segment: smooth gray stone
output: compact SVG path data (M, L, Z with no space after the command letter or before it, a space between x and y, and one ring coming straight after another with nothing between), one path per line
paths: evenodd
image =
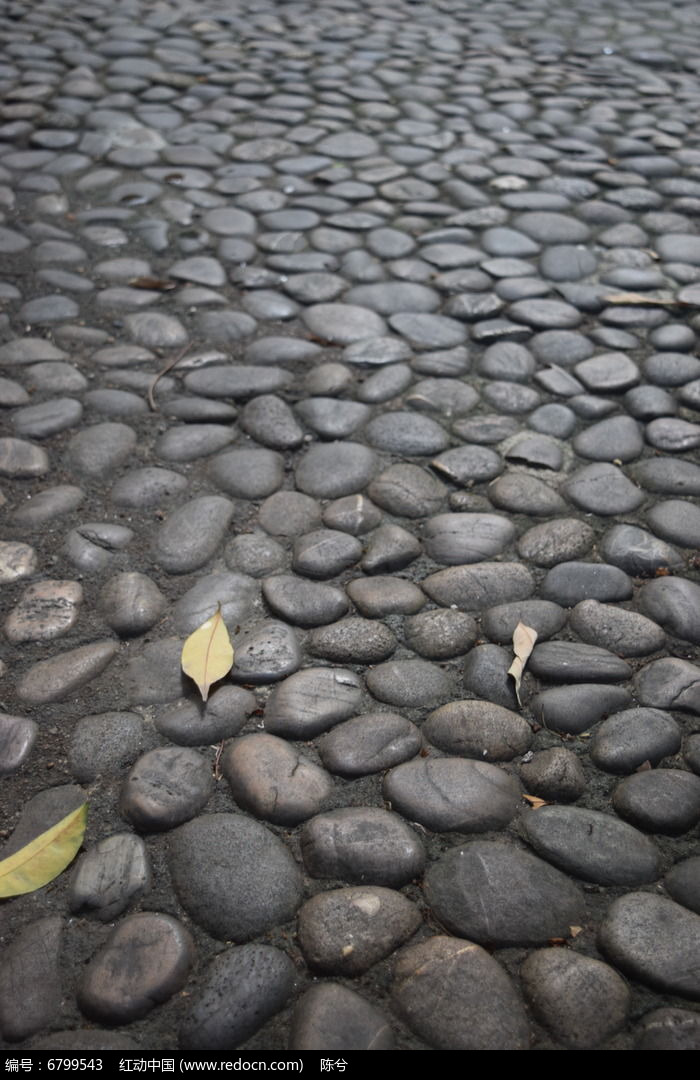
M191 500L173 512L163 525L159 527L153 546L153 553L156 563L170 574L180 574L189 573L205 565L213 556L221 545L234 512L232 501L220 496L202 496Z
M445 660L464 654L470 650L477 639L477 628L475 620L469 615L449 609L440 609L419 613L404 619L404 634L406 645L421 656L430 660Z
M598 960L569 950L551 948L540 950L530 955L520 969L525 996L536 1017L559 1041L572 1050L594 1050L623 1028L627 1020L631 995L626 983L612 968Z
M121 636L126 637L136 636L150 629L160 618L167 606L167 600L153 580L146 575L135 572L127 572L116 575L110 579L99 593L98 604L108 625Z
M12 513L11 519L14 523L23 527L34 528L52 520L57 517L70 513L78 508L84 500L85 494L81 488L73 485L58 485L39 492Z
M655 708L681 710L700 714L700 668L688 661L672 657L650 662L636 674L635 681L635 690L638 700L641 705Z
M348 291L345 298L347 303L360 305L386 316L402 312L433 312L440 306L440 296L435 290L419 283L399 281L386 281L356 286Z
M307 650L313 655L335 663L348 664L375 664L387 659L393 654L397 646L397 641L390 628L375 620L352 617L324 626L311 632L307 641Z
M639 456L643 450L644 442L639 426L631 417L615 416L590 426L576 436L573 441L573 447L576 453L584 457L598 461L610 461L614 459L624 462L633 460Z
M112 488L110 498L116 505L137 508L143 508L160 505L163 501L183 493L187 486L187 478L173 471L156 467L146 467L128 472L116 482Z
M513 513L551 517L566 511L566 505L561 496L542 480L527 473L510 470L497 478L490 486L488 490L489 499L496 508Z
M16 409L12 415L12 424L17 435L29 438L46 438L77 425L82 418L83 408L80 402L71 398L54 398L49 401Z
M92 958L82 975L78 989L78 1002L85 1015L110 1023L126 1023L143 1018L157 1005L169 999L183 987L195 958L195 946L189 931L177 919L165 914L147 912L128 916L119 923L104 945Z
M478 362L477 369L479 374L486 378L524 383L529 381L535 370L535 360L529 350L519 343L503 341L495 344L486 349Z
M370 578L357 578L350 581L346 587L347 593L361 614L370 618L382 618L388 615L413 614L421 609L425 603L425 596L418 587L411 582L397 577L376 575Z
M366 675L367 688L374 697L391 705L409 708L419 708L438 705L450 697L453 691L453 679L450 673L444 671L438 666L427 661L414 659L389 661L372 668Z
M654 447L668 453L679 453L691 450L700 446L700 425L675 417L664 416L650 421L645 428L645 439ZM686 386L683 396L686 400L692 395Z
M357 400L370 404L380 404L390 400L403 392L412 383L414 376L411 368L405 363L391 363L368 378L357 387Z
M145 832L161 831L179 825L193 817L203 809L215 788L209 762L193 749L177 747L160 747L150 751L137 760L125 780L120 799L120 814L134 827Z
M664 540L685 548L695 548L700 547L700 508L692 503L684 500L668 500L658 502L647 512L646 517L650 526L655 533Z
M303 431L290 408L283 400L272 394L260 394L247 403L240 416L240 427L258 442L274 450L293 449L301 445L303 438Z
M515 536L515 527L507 518L490 514L442 514L427 520L424 529L424 543L426 554L436 562L445 565L459 565L481 562L503 552Z
M16 687L17 695L22 702L29 705L42 705L64 700L101 675L114 658L119 649L118 641L102 640L55 655L49 659L35 663L20 679Z
M599 946L605 955L624 972L645 985L692 1000L700 999L700 977L695 967L687 964L688 950L694 951L700 938L700 916L663 897L648 893L633 893L616 899L608 910L598 933Z
M472 943L442 935L437 935L401 951L395 964L392 994L399 1013L414 1032L436 1049L449 1051L524 1050L529 1047L530 1025L517 990L503 967L484 949ZM440 1009L426 1008L426 1002L443 1001Z
M528 663L531 673L547 681L556 682L565 682L572 679L584 682L611 682L624 681L631 677L633 671L626 662L608 650L594 645L565 641L549 641L535 646Z
M421 414L400 412L385 413L374 418L366 426L365 431L367 439L375 448L398 455L419 456L435 454L447 448L449 441L447 433L442 426L430 417Z
M683 352L666 351L653 354L645 359L643 366L644 372L647 378L652 384L667 387L681 387L697 379L700 375L700 362L697 357L690 356Z
M197 327L199 334L207 343L226 348L237 345L242 340L252 335L255 331L258 325L255 318L238 310L226 309L200 312L197 318Z
M612 801L615 811L627 821L643 830L673 836L681 835L696 826L700 820L700 777L678 769L666 769L662 768L636 773L619 782L613 793Z
M84 397L84 404L96 412L116 419L148 414L148 403L136 394L129 391L109 388L107 389L99 389L86 393ZM169 407L168 415L175 415Z
M131 704L149 704L170 703L192 692L192 683L181 670L182 639L170 637L146 644L137 653L128 659L125 672L125 686L127 701Z
M100 479L111 474L127 461L132 454L137 442L137 433L130 427L122 423L105 422L87 427L71 439L66 452L66 464L70 469L87 478Z
M299 912L298 931L299 941L306 960L312 969L330 974L351 975L360 974L391 953L416 931L422 919L415 904L397 892L376 886L358 886L345 889L332 890L314 896L303 905Z
M378 459L370 449L358 443L340 442L314 445L308 450L295 469L295 476L297 487L308 495L320 498L336 498L357 493L367 487L377 471Z
M648 1013L644 1016L636 1049L652 1051L663 1050L700 1050L700 1022L697 1012L678 1008L660 1008Z
M663 758L678 753L681 746L681 729L670 714L659 710L647 708L636 708L617 713L609 717L596 729L590 747L591 759L597 767L607 772L618 774L631 774L647 761L653 766L658 765Z
M232 442L235 434L233 427L213 423L189 424L170 427L156 441L153 452L165 461L177 463L190 462L214 453Z
M26 365L44 361L61 361L67 359L68 354L47 339L35 337L21 337L12 340L0 346L0 366ZM27 244L22 246L29 246L29 240Z
M577 363L574 367L575 374L591 392L604 394L615 393L621 393L629 389L640 381L640 372L633 360L624 353L615 351L603 353Z
M536 719L546 727L563 734L578 734L588 729L609 714L631 706L631 696L624 688L613 685L581 682L573 685L555 687L542 691L532 698L530 706Z
M520 769L522 779L528 791L546 800L564 803L575 802L585 792L586 778L578 756L571 751L560 747L555 747L536 752L529 761L523 763Z
M581 925L585 909L583 893L570 879L541 859L503 843L477 840L462 848L453 848L431 865L426 875L424 888L427 901L435 916L450 932L474 942L497 947L544 945L553 937L568 937L571 925Z
M568 562L586 554L592 547L595 535L590 525L576 518L560 518L534 526L523 533L518 542L518 552L522 557L540 567L551 568L559 563Z
M292 566L296 572L308 577L321 579L334 577L344 570L358 562L362 554L362 545L360 541L347 533L329 529L318 529L297 538L294 544Z
M284 548L272 538L261 532L256 531L235 536L226 546L224 554L227 565L233 570L254 578L261 578L285 567L287 562L287 554Z
M540 592L544 598L557 603L564 607L573 607L580 602L591 599L601 602L610 602L626 600L632 597L632 582L626 573L617 567L601 563L569 561L560 563L548 571L541 586Z
M643 615L612 605L601 604L595 600L583 600L575 606L569 617L569 624L572 630L585 642L592 645L600 645L623 657L645 656L663 649L665 644L665 634L659 625Z
M353 715L359 709L362 698L362 685L359 676L348 670L340 668L318 667L304 669L287 678L272 694L265 709L265 728L268 732L290 738L307 740Z
M70 892L70 911L79 914L94 914L100 921L111 922L150 889L152 877L147 850L143 840L131 833L124 832L112 835L98 842L81 857L71 877Z
M382 771L414 757L420 751L422 740L418 728L403 716L389 712L378 712L360 715L337 726L319 740L318 749L323 763L330 772L349 777L359 777Z
M373 502L390 513L400 517L417 518L436 513L441 507L446 494L446 487L427 471L419 466L411 464L400 463L391 466L376 477L369 486L368 493Z
M231 450L214 458L209 465L209 474L215 485L233 498L255 500L266 498L281 487L284 477L284 461L281 455L268 449L256 448L243 448Z
M27 759L32 750L39 731L38 725L31 719L2 712L0 716L0 776L7 776L17 771Z
M638 508L643 501L643 494L624 474L620 469L611 464L601 462L584 467L572 475L565 483L562 489L567 498L576 506L585 511L607 516L632 512Z
M272 394L285 388L292 379L290 373L277 366L231 364L210 366L187 374L184 381L187 390L207 397L241 399L251 398L259 395Z
M342 439L351 435L368 420L371 411L369 407L358 402L338 400L334 398L313 397L301 402L297 405L297 412L307 426L323 439Z
M394 1040L388 1016L352 990L335 983L324 982L309 988L299 1001L293 1014L289 1046L291 1052L316 1051L338 1055L342 1061L344 1055L355 1050L394 1050Z
M222 759L222 768L234 798L240 807L258 817L278 825L293 826L320 812L331 794L332 785L329 775L302 755L284 740L266 733L257 733L234 740L227 748Z
M633 577L653 577L658 570L671 569L678 570L683 568L683 559L677 550L643 529L629 524L614 525L605 533L600 544L600 553L607 561Z
M156 716L155 725L158 731L172 742L184 746L208 746L237 735L257 706L255 697L248 691L236 686L222 686L209 695L206 704L198 701L189 701L165 710Z
M234 573L214 573L203 577L185 593L180 598L173 607L174 622L177 631L183 634L190 634L215 614L219 610L230 632L235 632L236 625L249 619L259 597L258 585L253 579L245 575Z
M474 565L450 567L430 575L422 581L422 587L432 600L445 607L455 606L460 610L468 612L480 611L502 603L527 599L534 590L534 581L529 571L521 563L497 562L484 562Z
M604 885L638 885L658 880L661 870L661 851L649 838L610 815L587 809L575 807L544 806L536 811L526 811L522 817L521 822L525 837L537 853L560 869L578 878Z
M700 915L700 857L695 856L676 863L666 875L664 881L664 886L674 900L695 913Z
M271 620L262 623L243 634L241 638L236 636L233 642L235 658L231 677L235 680L247 684L262 685L283 679L297 670L301 663L301 652L299 642L293 629L283 623Z
M428 378L415 383L404 399L405 403L418 412L423 412L447 418L464 416L474 408L479 399L478 393L470 386L458 379L445 377L441 378Z
M76 725L69 745L69 760L73 777L80 782L90 782L105 774L120 771L131 764L144 749L145 733L143 719L135 712L107 712L82 717Z
M214 958L208 966L192 1000L188 1001L185 1014L179 1029L179 1046L190 1053L207 1055L227 1052L246 1041L287 1004L295 988L296 972L293 962L281 950L265 944L252 944L228 949Z
M519 415L533 410L541 404L541 395L531 387L503 380L499 381L492 380L483 387L483 398L487 404L498 411L503 413Z
M335 500L325 507L323 513L323 523L329 528L347 532L354 536L362 535L380 525L382 518L381 511L367 498L363 495L349 495Z
M96 573L107 569L119 552L128 546L134 536L133 531L123 526L106 522L88 522L69 532L64 545L64 553L73 565L86 573Z
M3 965L0 974L0 1030L8 1041L22 1040L55 1022L61 1011L64 988L60 964L60 953L65 924L60 916L47 916L27 923L17 934L3 951Z
M500 454L486 447L465 445L446 451L436 457L431 463L432 468L455 483L468 488L474 484L493 479L503 471L504 464Z
M493 644L483 644L477 646L468 653L463 666L463 683L466 690L478 698L487 700L508 709L517 709L519 705L514 682L508 672L512 662L512 651Z
M635 480L648 490L668 495L700 495L700 466L692 462L681 459L675 460L663 457L646 458L637 463L632 470Z
M447 754L489 762L508 761L527 752L532 741L532 732L528 723L516 713L491 702L480 700L463 700L449 703L429 714L421 729L425 738Z
M44 449L20 439L8 437L0 439L0 475L21 478L32 478L45 475L49 471L50 465L49 457Z
M348 611L348 602L344 591L335 587L307 581L292 575L280 575L266 578L262 582L263 596L273 614L302 627L320 626L334 622Z
M508 461L523 464L532 468L547 468L556 471L561 469L563 462L563 453L559 445L549 438L541 435L532 435L521 438L507 451L505 456Z
M307 872L314 878L340 878L346 882L399 888L421 875L425 864L425 853L422 842L414 831L396 814L374 807L353 807L334 810L317 816L303 826L301 834L301 850Z
M293 537L307 533L321 524L321 507L313 498L300 492L283 490L275 493L267 498L261 507L258 517L260 525L270 534L283 537Z
M435 832L456 831L467 833L485 832L504 828L517 813L520 801L520 789L518 783L496 766L484 762L452 757L430 758L417 759L397 766L385 775L383 787L384 795L390 804L411 821L416 821Z
M378 314L365 307L352 304L338 303L313 304L302 312L303 321L314 336L336 345L350 345L368 338L382 337L386 331L385 320Z
M267 827L240 814L223 813L200 816L182 826L171 835L169 843L169 865L175 891L182 905L196 924L218 939L240 943L245 942L292 918L302 900L302 878L296 863L284 845ZM220 859L225 850L226 860Z
M386 337L370 338L348 345L343 352L343 358L347 363L362 365L375 366L389 364L400 366L400 362L411 358L412 351L409 345L398 338Z
M482 631L495 642L510 646L516 626L521 622L535 630L540 641L550 638L564 626L567 617L566 613L559 605L543 600L526 600L496 606L485 611L481 618Z

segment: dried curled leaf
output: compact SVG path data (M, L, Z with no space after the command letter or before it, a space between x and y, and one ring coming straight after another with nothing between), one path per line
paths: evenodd
M521 706L520 689L523 672L526 664L532 652L538 636L536 631L519 621L513 633L513 648L515 657L507 673L513 677L515 685L516 697Z
M188 637L184 644L181 656L181 665L184 672L197 684L204 702L206 703L211 685L228 674L233 665L234 653L219 605L215 614L207 620Z
M550 803L536 796L530 795L525 793L521 793L521 798L529 803L533 810L539 809L543 806L550 805Z
M0 898L6 898L35 891L53 880L70 864L82 844L87 822L87 804L86 802L18 851L0 862Z

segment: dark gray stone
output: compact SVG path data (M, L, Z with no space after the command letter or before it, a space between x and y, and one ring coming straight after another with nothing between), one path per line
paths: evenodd
M283 623L275 621L266 621L234 638L234 666L232 670L232 678L245 684L262 685L284 679L300 667L302 658L299 641L293 629Z
M167 601L153 580L146 575L136 572L124 572L110 579L100 592L98 603L106 623L122 637L136 636L150 629L160 618L167 606Z
M530 760L522 764L519 772L528 791L546 800L565 803L574 802L584 793L586 785L585 775L579 759L573 752L561 747L554 747L534 753Z
M113 920L151 888L151 869L146 847L142 839L130 833L119 833L101 840L81 857L72 875L70 889L70 910L79 914L95 914L100 921L108 922Z
M619 815L639 828L651 832L674 836L681 835L694 827L700 820L700 778L692 773L676 769L661 768L637 773L620 782L613 793L613 806Z
M227 748L222 759L223 771L237 804L255 816L279 825L292 826L320 812L331 793L331 780L327 773L302 755L282 739L270 734L257 733L234 740Z
M406 464L398 464L392 466L383 472L370 484L368 492L372 500L380 507L397 516L415 518L426 516L436 513L440 508L446 493L444 485L425 470L416 465Z
M476 623L471 616L449 609L439 609L420 613L405 619L404 626L404 635L406 643L413 651L430 660L443 660L464 654L474 645L477 635Z
M250 692L236 686L222 686L209 695L206 705L199 701L184 702L157 715L155 721L156 729L172 742L184 746L208 746L236 735L246 722L247 718L256 708L256 699Z
M261 526L269 533L276 536L293 537L307 532L321 524L321 509L318 503L307 495L293 491L279 491L267 498L260 509L258 519Z
M235 573L215 573L200 578L195 585L180 597L173 607L174 624L178 632L189 635L219 610L226 625L231 633L236 632L236 625L249 619L256 604L259 600L258 584L250 577Z
M153 467L145 467L125 474L114 485L111 492L111 500L118 506L141 508L160 506L162 502L184 492L187 486L187 478L170 470Z
M700 857L695 856L678 862L667 874L664 880L664 886L674 900L697 914L700 914Z
M192 748L160 747L143 755L134 765L125 781L120 800L120 814L137 829L147 832L166 830L187 821L203 809L214 790L214 784L210 763Z
M533 697L530 703L531 708L538 721L548 728L566 734L580 734L608 715L628 707L631 703L630 695L624 688L612 685L589 683L578 684L552 688L541 692Z
M632 671L626 662L608 650L597 646L566 641L551 641L536 645L528 662L529 670L538 677L553 682L565 682L572 679L584 682L611 682L624 681L631 677Z
M220 496L201 496L191 500L173 512L164 524L160 526L153 545L153 552L156 563L170 574L182 574L191 572L205 565L220 547L233 514L234 508L231 501Z
M254 449L242 448L229 451L213 459L209 466L209 473L215 485L233 498L254 500L263 499L272 494L281 487L284 477L284 459L277 453L268 449Z
M526 600L496 606L487 610L482 614L481 621L483 632L496 643L510 646L516 626L521 622L535 630L540 641L550 638L564 626L567 616L565 611L557 604L544 600Z
M273 539L262 532L258 531L234 537L227 545L224 554L227 565L232 569L254 578L266 577L275 571L284 568L287 561L287 554L282 546Z
M344 590L335 587L307 581L292 575L280 575L265 578L262 583L263 596L273 614L302 627L319 626L334 622L347 612L349 606Z
M610 773L623 774L632 773L646 762L655 767L665 757L677 754L681 745L681 730L671 715L656 709L636 708L617 713L605 720L595 732L590 747L591 759L598 767Z
M495 507L513 513L550 517L565 512L566 504L559 494L543 481L529 473L511 470L498 477L489 487L488 496Z
M421 545L414 535L398 525L388 524L379 527L370 536L360 566L367 574L382 574L401 569L415 560L421 553Z
M436 665L424 660L413 659L390 661L376 666L367 672L366 681L368 690L376 698L391 705L409 708L420 708L438 705L451 696L454 688L452 675Z
M659 571L669 569L680 570L683 566L683 559L677 550L670 545L652 535L645 530L633 525L621 524L614 526L604 534L600 547L600 552L608 562L634 577L652 577Z
M27 923L3 951L3 963L0 975L0 1030L9 1043L24 1039L54 1022L60 1014L63 994L63 982L60 965L60 952L65 925L63 919L57 916L48 916Z
M55 655L49 659L37 662L24 673L16 687L16 694L22 702L31 705L43 705L56 701L63 701L96 678L109 666L119 649L118 641L102 640Z
M446 449L449 443L449 437L443 427L430 417L425 415L398 411L399 412L387 412L377 416L366 425L365 431L367 439L373 447L398 455L415 456L432 455ZM374 500L371 490L370 494Z
M577 604L588 599L604 602L627 600L632 597L632 580L619 568L600 563L574 562L561 562L546 573L540 592L543 597L564 607L573 607Z
M696 548L700 546L700 508L690 502L683 500L666 500L657 502L647 513L647 521L654 532L664 540L684 548Z
M398 766L387 773L383 786L385 798L409 820L416 821L435 832L456 831L467 833L478 833L504 828L517 813L520 800L520 788L515 780L496 766L483 762L451 757L437 758L419 758Z
M84 716L76 724L69 747L69 758L72 775L80 782L90 782L105 774L120 771L132 763L144 749L144 722L138 714L129 712L108 712L103 714Z
M651 620L635 612L611 605L600 604L597 600L583 600L575 606L569 617L570 628L585 642L591 645L598 644L623 657L645 656L663 649L665 642L665 635L661 627Z
M294 544L292 567L299 574L316 579L335 577L344 570L358 562L362 554L362 544L358 539L347 533L329 529L319 529L297 538Z
M412 758L418 753L422 744L420 732L409 720L397 714L388 712L378 712L358 716L336 727L319 741L318 748L323 763L331 772L350 777L363 776L382 771Z
M508 709L516 710L519 706L514 680L508 673L513 659L512 652L493 644L482 644L472 649L466 657L463 668L463 681L465 689L477 698L484 699Z
M464 487L494 479L502 472L504 466L502 457L495 451L485 447L467 445L445 451L431 462L431 466L441 475Z
M655 708L681 710L700 714L700 668L690 662L674 657L668 657L649 663L636 674L635 681L635 690L638 700L641 705Z
M310 988L298 1002L293 1016L289 1046L291 1052L318 1051L340 1057L352 1051L363 1050L394 1050L394 1040L388 1016L353 991L339 984L324 982Z
M177 463L190 462L209 455L223 448L233 441L235 433L232 427L214 423L192 423L168 428L156 441L153 452L165 461Z
M393 654L397 646L396 638L389 628L376 620L351 617L313 631L307 641L307 649L313 655L335 663L348 664L375 664L387 659Z
M377 575L370 578L357 578L348 583L346 590L352 601L361 613L369 618L381 618L387 615L404 614L414 614L425 605L425 596L418 587L411 582L395 577Z
M286 737L307 740L348 718L358 711L362 696L362 685L359 676L350 671L340 668L319 667L304 669L286 679L274 692L268 701L265 711L265 727L268 732Z
M427 521L424 530L424 543L426 554L436 562L445 565L458 565L481 562L503 552L515 536L515 528L507 518L490 514L442 514Z
M318 498L335 498L360 492L366 488L377 471L378 461L375 454L368 448L358 443L342 442L318 444L311 447L297 466L295 472L296 484L301 491Z
M152 704L172 702L184 696L192 690L191 681L182 673L181 664L182 641L178 638L165 638L140 647L139 652L128 659L125 674L125 687L129 704Z
M303 431L289 406L280 398L272 394L260 394L247 403L240 416L240 425L244 431L258 442L274 450L289 450L300 446L303 440Z
M380 525L382 518L381 511L367 498L363 495L349 495L333 501L323 510L323 522L329 528L347 532L354 536L362 535Z
M514 712L491 702L478 700L463 700L448 703L430 714L423 725L422 732L429 741L447 754L490 762L508 761L527 752L533 739L529 724Z
M678 1008L660 1008L646 1014L643 1019L636 1049L649 1051L666 1050L700 1050L700 1019L697 1012Z
M398 889L423 873L425 854L422 843L415 832L397 815L375 807L338 809L317 816L303 826L301 837L302 854L308 873L314 878L339 878L352 883L382 885Z
M108 476L126 462L133 452L137 442L137 436L133 428L121 423L106 422L91 426L78 433L70 440L66 453L66 463L70 470L88 478L97 479Z
M428 576L422 583L422 587L431 599L445 607L455 606L462 611L473 612L484 610L499 604L528 598L534 590L534 581L529 571L521 563L495 562L483 562L475 565L450 567Z
M643 494L625 475L620 469L613 465L601 462L584 467L573 474L563 486L563 492L573 504L586 512L607 516L632 512L640 506L643 501Z
M536 526L523 533L518 542L518 551L522 558L535 563L537 566L549 568L561 563L568 562L586 554L592 546L595 534L589 524L575 518L559 518Z

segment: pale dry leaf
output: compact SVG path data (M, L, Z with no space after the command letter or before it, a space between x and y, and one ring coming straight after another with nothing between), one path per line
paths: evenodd
M181 656L181 665L184 672L197 684L204 702L206 702L212 684L225 676L233 666L234 652L219 606L216 612L191 634L184 643Z
M550 805L547 801L535 796L523 793L522 792L521 798L529 803L533 809L538 809L543 806Z
M87 803L84 803L18 851L0 862L0 899L33 892L53 880L66 868L76 855L82 843L87 823Z
M513 633L513 648L515 657L508 671L508 675L512 676L514 680L516 695L519 704L522 705L520 694L521 681L525 666L532 652L538 636L536 631L519 621Z

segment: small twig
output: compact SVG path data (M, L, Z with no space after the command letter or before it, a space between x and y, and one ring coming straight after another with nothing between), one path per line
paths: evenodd
M157 407L153 396L156 387L161 378L176 366L186 353L190 343L188 341L165 365L155 376L148 389L147 398L151 411L157 411Z
M213 773L214 778L217 782L221 779L222 775L220 767L220 762L225 743L223 739L219 745L218 745L215 757Z

